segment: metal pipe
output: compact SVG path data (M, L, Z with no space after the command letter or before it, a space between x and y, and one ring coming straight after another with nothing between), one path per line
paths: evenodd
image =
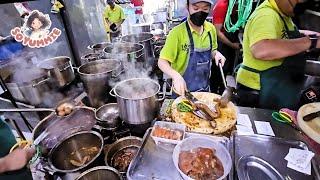
M0 77L0 84L3 89L3 90L7 92L9 96L9 99L15 108L18 108L18 106L11 93L5 83L4 80L3 81L1 74ZM33 130L33 127L32 126L21 112L19 112L20 115L26 125L30 132L34 131Z
M29 108L9 108L7 109L0 109L0 112L35 112L46 111L55 112L55 109L45 108L31 108L33 109Z

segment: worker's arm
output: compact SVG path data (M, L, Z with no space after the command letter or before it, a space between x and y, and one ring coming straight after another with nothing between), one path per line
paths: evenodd
M12 152L6 156L2 158L0 158L0 174L5 172L10 171L18 170L24 167L32 157L35 152L36 151L32 148L28 148L26 149L17 149Z
M187 88L186 83L181 74L180 74L175 70L172 68L170 64L167 60L163 59L160 58L158 61L158 66L162 72L166 74L172 78L174 90L177 94L182 95L184 95Z
M224 34L221 30L223 28L223 24L214 24L214 25L216 28L217 35L219 40L221 41L228 46L234 49L240 49L240 44L238 43L234 43L229 40Z
M254 44L250 47L250 49L253 55L256 59L267 60L276 60L295 55L308 50L311 44L311 40L307 37L302 37L304 38L290 39L268 39L259 41ZM317 44L317 48L320 48L320 40L318 40Z

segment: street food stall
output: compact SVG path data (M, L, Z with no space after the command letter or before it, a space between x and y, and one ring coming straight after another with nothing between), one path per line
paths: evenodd
M184 95L175 96L174 81L162 72L157 62L170 30L185 22L184 18L189 15L182 0L165 0L161 2L142 1L143 14L135 14L137 9L131 1L115 1L117 7L122 8L126 18L121 25L120 36L111 42L106 31L104 12L110 1L57 0L49 1L40 0L0 4L0 12L4 14L5 20L0 20L0 26L6 22L13 21L10 25L6 24L0 33L0 121L4 124L8 124L17 139L9 149L1 145L0 167L8 155L30 147L34 152L23 168L35 179L90 180L108 179L113 180L145 180L149 179L174 180L212 179L227 180L296 180L320 180L320 56L315 52L306 64L305 80L301 95L300 100L299 108L295 110L286 108L272 109L240 106L236 87L229 79L235 79L235 74L225 76L221 65L220 70L224 93L185 91ZM310 17L310 21L316 21L320 19L319 13L312 6L301 17ZM4 171L0 168L0 179L14 177L17 171ZM316 30L320 27L308 21L299 25ZM41 26L47 25L42 32L36 31L34 24L38 21ZM0 135L5 131L4 126L0 125ZM213 13L206 19L211 22ZM33 15L38 17L31 21Z

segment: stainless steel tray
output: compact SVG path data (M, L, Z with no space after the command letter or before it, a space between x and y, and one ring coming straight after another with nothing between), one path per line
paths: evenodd
M233 147L233 151L231 154L235 164L233 167L237 168L238 163L240 158L247 156L254 156L263 159L276 169L284 178L295 180L309 180L320 179L319 175L319 171L316 167L314 159L312 162L312 174L308 175L298 172L287 167L287 162L284 158L288 153L290 148L308 149L305 143L300 141L290 140L274 137L259 135L239 135L235 133L231 138L231 143ZM259 180L263 180L263 178L259 178ZM233 169L234 174L236 169Z
M150 135L152 128L149 128L146 132L143 138L143 143L137 154L131 163L127 172L127 178L130 180L151 180L149 179L158 180L182 180L182 179L179 173L176 169L173 162L172 157L172 151L162 147L156 145ZM197 136L205 136L216 139L225 145L227 149L231 150L230 142L228 138L224 137L219 137L207 135L198 134L194 133L186 133L186 137ZM232 180L227 177L226 180Z

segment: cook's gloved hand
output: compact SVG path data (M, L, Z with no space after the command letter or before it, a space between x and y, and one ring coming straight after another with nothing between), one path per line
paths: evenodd
M178 73L177 73L172 77L173 83L172 81L173 87L173 89L176 94L183 96L185 95L185 92L187 89L186 83L182 76Z
M222 66L224 66L226 59L219 51L216 51L214 59L215 59L215 64L218 66L220 60Z

